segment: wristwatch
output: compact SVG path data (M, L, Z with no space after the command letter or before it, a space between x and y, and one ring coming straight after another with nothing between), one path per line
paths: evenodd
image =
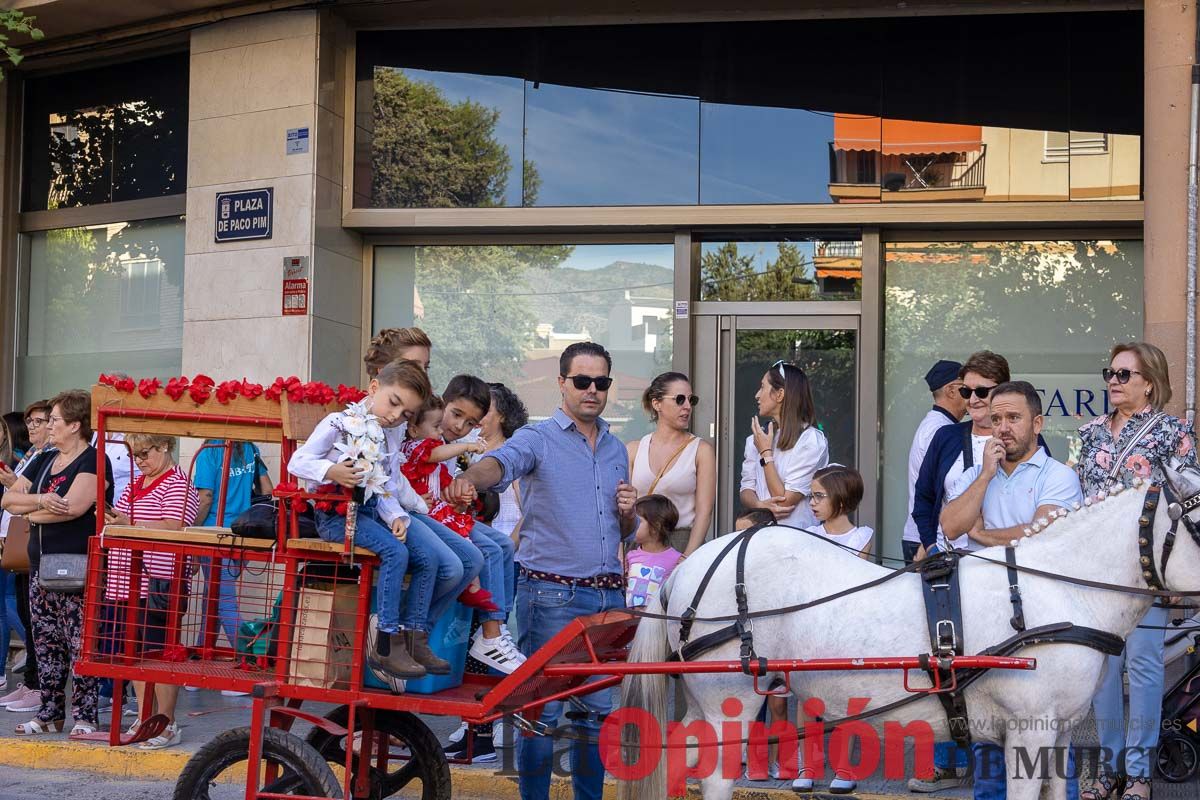
M766 458L760 456L759 462L761 467L765 467L769 463L774 463L774 457Z

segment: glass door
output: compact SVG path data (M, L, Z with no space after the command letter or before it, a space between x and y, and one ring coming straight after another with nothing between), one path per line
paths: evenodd
M757 412L755 397L764 373L780 358L805 370L812 388L818 425L829 440L830 461L856 467L859 459L859 316L751 316L739 315L720 318L715 436L718 453L719 488L717 508L718 532L729 532L740 507L738 496L745 442L751 431L751 421Z

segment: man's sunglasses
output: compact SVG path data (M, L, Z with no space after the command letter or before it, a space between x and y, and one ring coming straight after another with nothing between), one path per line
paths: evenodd
M958 387L958 392L963 399L969 399L973 394L980 399L986 399L989 394L995 387L989 386L983 386L972 388L965 386Z
M1114 370L1110 368L1104 368L1101 372L1102 377L1105 384L1109 383L1115 377L1119 383L1123 385L1128 383L1132 375L1136 374L1141 375L1142 373L1133 370L1125 369Z
M612 378L608 376L566 375L564 374L563 378L570 381L576 390L585 391L594 383L598 391L607 391L613 382Z
M690 395L678 394L672 398L677 406L683 406L687 402L693 407L699 406L700 398L695 395Z

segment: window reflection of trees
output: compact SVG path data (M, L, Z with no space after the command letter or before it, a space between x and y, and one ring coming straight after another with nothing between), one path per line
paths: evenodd
M47 204L48 209L72 207L170 194L183 191L182 157L186 121L180 108L147 100L133 100L117 104L97 106L49 114L49 182Z

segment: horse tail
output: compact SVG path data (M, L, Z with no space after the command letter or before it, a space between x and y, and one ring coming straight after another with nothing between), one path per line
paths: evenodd
M641 752L640 725L627 725L622 733L622 759L625 764L632 765L650 757L657 766L642 779L618 782L618 800L666 800L666 752L662 750ZM669 677L665 674L627 675L622 683L621 706L625 708L639 708L647 712L653 725L658 728L660 741L665 741L664 734L668 711ZM638 624L628 658L629 663L664 662L669 654L669 643L667 638L668 620L644 616ZM668 581L660 591L660 597L653 598L645 610L653 614L664 615Z

